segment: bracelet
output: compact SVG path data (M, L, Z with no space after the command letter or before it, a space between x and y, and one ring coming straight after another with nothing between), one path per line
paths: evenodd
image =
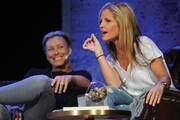
M100 55L95 58L99 59L101 57L105 55L103 54Z
M168 86L166 82L162 81L160 81L160 85L164 88L167 88Z

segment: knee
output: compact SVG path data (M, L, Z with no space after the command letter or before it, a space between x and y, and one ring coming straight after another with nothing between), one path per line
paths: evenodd
M30 78L38 81L43 81L50 80L50 78L48 76L44 75L33 75L35 76L31 76Z
M106 88L107 90L107 94L112 94L118 91L119 89L113 86L107 86Z
M107 91L107 99L110 99L111 101L117 98L119 94L119 89L115 87L111 86L108 86L106 87Z
M36 76L32 76L30 79L33 81L31 82L32 86L34 86L36 88L43 89L47 89L51 88L51 78L47 77L49 76L43 75L34 75Z

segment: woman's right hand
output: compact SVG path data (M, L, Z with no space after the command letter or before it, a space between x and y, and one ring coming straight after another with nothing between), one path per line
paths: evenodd
M95 53L96 56L102 55L103 54L103 50L102 47L94 34L91 34L91 36L85 40L84 45L83 43L83 47L85 50L89 50Z

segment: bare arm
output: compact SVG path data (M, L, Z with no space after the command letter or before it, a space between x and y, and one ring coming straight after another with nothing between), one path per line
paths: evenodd
M163 59L164 58L161 57L157 58L151 62L151 66L150 64L151 69L158 79L159 81L149 92L146 98L146 103L147 103L154 106L157 104L159 104L164 91L165 86L170 86L171 82L171 78L168 71L166 66L164 62L163 63Z
M99 42L96 37L92 34L90 38L87 38L83 45L83 48L87 50L89 50L95 53L96 57L97 58L100 65L101 71L107 84L112 86L119 87L121 86L121 80L117 72L112 68L110 66L107 62L104 55L102 48Z
M166 82L169 87L171 83L171 78L168 71L166 66L164 62L163 63L163 58L161 57L156 59L151 63L151 68L153 72L157 77L160 81L162 81Z
M99 62L102 73L107 84L111 86L118 87L118 89L121 85L121 81L119 76L116 70L110 67L105 58L105 56L101 56L103 57L98 58L98 62Z
M79 75L72 75L71 81L77 85L81 87L88 87L90 84L90 80L83 76Z

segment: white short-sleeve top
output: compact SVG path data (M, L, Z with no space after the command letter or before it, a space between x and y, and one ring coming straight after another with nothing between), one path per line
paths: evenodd
M110 66L116 70L120 76L120 77L122 81L122 89L123 89L133 96L137 96L143 93L144 91L144 89L148 89L157 84L158 80L157 78L151 70L150 68L150 64L152 60L157 58L162 57L163 59L164 60L163 55L161 51L155 44L151 39L146 36L142 36L138 39L140 39L140 43L139 46L142 52L142 53L141 55L135 47L136 57L137 61L141 64L135 64L130 67L130 64L127 69L128 70L124 70L120 65L118 61L113 59L111 55L107 55L106 59ZM170 87L173 87L174 89L174 86L172 83ZM167 68L167 66L165 62L165 60L164 62ZM142 55L143 54L144 57L142 57Z

